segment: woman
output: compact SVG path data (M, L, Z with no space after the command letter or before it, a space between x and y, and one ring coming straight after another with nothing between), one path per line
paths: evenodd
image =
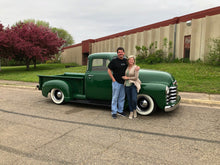
M141 82L138 77L139 75L139 70L135 69L137 66L135 64L135 55L134 57L133 55L128 57L128 66L125 72L125 76L121 77L125 80L124 86L125 84L125 90L128 102L128 104L130 112L129 119L133 119L133 117L136 118L137 116L136 108L137 104L137 93L139 92L140 88Z

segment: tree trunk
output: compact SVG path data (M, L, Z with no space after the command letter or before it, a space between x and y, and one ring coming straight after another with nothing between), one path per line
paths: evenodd
M36 62L36 57L33 58L34 67L36 70L36 64L37 60Z
M27 59L26 62L26 70L29 71L30 59Z
M26 64L26 70L29 71L29 64Z

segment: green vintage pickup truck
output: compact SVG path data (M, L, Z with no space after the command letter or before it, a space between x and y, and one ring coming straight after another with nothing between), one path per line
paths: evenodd
M53 102L57 104L61 104L65 102L77 102L86 104L90 104L111 105L112 90L111 87L112 82L107 72L109 62L114 58L117 58L117 53L96 53L88 56L88 62L87 69L86 73L65 73L61 75L47 76L39 75L39 82L38 89L42 91L42 96L48 97L49 92L51 98ZM149 115L153 113L157 108L162 109L167 112L176 109L179 105L181 98L178 94L177 87L177 82L174 77L170 74L166 72L152 70L148 70L140 69L139 74L139 78L142 82L140 91L137 97L137 112L141 115Z

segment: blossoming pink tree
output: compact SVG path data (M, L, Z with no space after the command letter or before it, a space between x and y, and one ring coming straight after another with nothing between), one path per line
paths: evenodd
M59 52L61 47L65 42L64 40L60 38L48 28L43 26L38 26L32 23L20 23L10 28L8 26L5 30L1 25L0 28L0 57L2 57L16 60L17 61L24 61L28 70L29 70L29 66L31 62L32 60L36 68L36 61L44 61L49 59Z

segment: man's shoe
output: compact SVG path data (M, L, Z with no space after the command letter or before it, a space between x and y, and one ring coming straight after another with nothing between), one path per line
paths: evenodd
M112 114L112 118L115 119L117 118L117 115L116 114Z
M124 112L120 113L119 111L118 114L119 115L125 117L126 116Z

